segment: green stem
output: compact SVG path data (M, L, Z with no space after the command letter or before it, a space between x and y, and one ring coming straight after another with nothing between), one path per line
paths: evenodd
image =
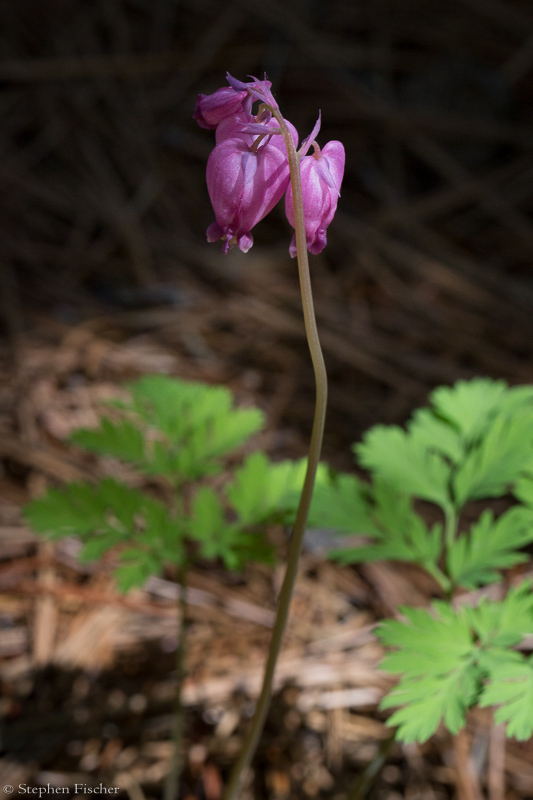
M163 796L163 800L178 800L181 774L183 767L183 756L182 747L185 717L185 711L182 701L182 690L185 673L186 635L186 620L187 606L186 602L187 564L183 563L180 572L178 603L178 614L179 636L176 654L176 663L177 683L172 738L173 748L169 772L166 779Z
M446 549L452 547L455 540L457 523L457 517L456 512L452 505L445 508L445 543Z
M307 251L299 160L292 136L278 109L271 109L280 126L287 150L292 188L298 264L305 328L314 369L316 385L316 401L306 474L290 542L286 571L279 598L277 611L261 690L250 729L244 742L240 756L233 769L222 800L235 800L243 777L255 753L264 725L270 703L275 668L280 650L298 568L299 558L306 527L322 445L327 401L327 377L316 324Z
M422 565L425 570L436 580L442 590L446 593L450 591L451 587L451 581L447 576L438 566L431 563L423 563Z
M445 516L444 549L444 568L447 573L447 559L448 551L453 547L457 532L458 517L455 508L451 505L444 508ZM447 600L451 600L455 587L453 582L447 574L448 583L448 586L443 586Z

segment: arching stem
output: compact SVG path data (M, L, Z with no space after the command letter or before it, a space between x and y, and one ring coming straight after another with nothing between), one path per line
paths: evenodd
M254 755L263 729L271 698L273 678L285 628L297 572L301 549L306 527L322 445L327 401L327 377L316 324L306 243L303 203L299 160L291 133L278 109L271 108L283 134L288 156L292 186L297 257L305 327L308 342L314 369L316 385L316 401L306 474L290 542L286 571L278 602L278 607L261 690L250 729L244 743L240 756L233 769L224 795L223 800L236 800L244 774L249 766Z

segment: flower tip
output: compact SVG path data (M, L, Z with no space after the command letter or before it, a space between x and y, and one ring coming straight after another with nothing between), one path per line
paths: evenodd
M240 236L237 241L237 244L242 253L247 253L253 245L253 237L251 233L245 233Z
M297 252L296 239L295 234L293 234L289 248L289 251L291 258L295 258L297 256Z
M213 222L207 229L206 234L208 243L212 243L218 241L224 236L223 232L217 222Z

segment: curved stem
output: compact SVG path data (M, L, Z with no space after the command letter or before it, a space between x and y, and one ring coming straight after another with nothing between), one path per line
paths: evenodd
M272 109L283 135L288 155L292 185L297 255L305 328L314 369L316 385L316 401L306 474L290 542L286 571L278 602L278 607L260 695L256 707L250 730L246 738L239 758L233 769L222 800L234 800L240 788L242 777L254 756L264 725L270 703L274 672L280 650L297 573L300 553L306 527L322 445L327 401L327 377L316 324L307 252L299 161L292 136L280 112L276 109Z

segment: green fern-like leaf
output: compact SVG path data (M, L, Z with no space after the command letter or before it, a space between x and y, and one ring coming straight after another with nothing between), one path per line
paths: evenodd
M533 510L522 506L515 506L495 520L491 510L484 511L477 522L472 525L468 533L461 533L448 549L447 556L448 571L455 584L470 589L501 580L501 570L527 561L529 557L519 549L533 541Z
M116 546L139 542L143 556L143 564L137 573L146 575L159 573L164 563L182 563L184 555L183 524L172 517L164 504L140 491L110 478L105 478L96 485L71 483L62 489L51 489L42 497L34 500L25 507L25 515L30 525L37 531L56 539L71 535L78 535L84 544L79 558L85 562L97 559Z
M399 727L397 736L404 742L427 741L442 721L453 734L463 726L467 708L475 700L480 671L475 662L476 648L473 635L465 615L457 615L449 605L436 602L432 611L407 608L400 609L408 621L402 622L392 620L384 622L377 635L385 645L400 648L384 658L382 668L386 671L403 674L399 684L384 699L381 704L382 709L402 705L389 719L387 724Z
M490 679L484 689L479 702L480 707L496 706L495 717L495 723L506 723L506 735L521 740L528 740L533 734L533 657L527 658L520 654L508 651L507 655L494 662L490 671Z
M146 499L142 492L127 486L111 478L105 478L97 484L72 483L61 489L51 489L42 497L34 500L25 507L25 516L29 523L36 531L48 534L52 539L72 535L84 537L89 534L115 532L119 537L127 535L135 525L135 516L143 506Z
M213 489L206 487L201 487L197 492L193 500L191 514L188 524L190 538L196 541L199 545L201 557L211 560L220 558L228 569L239 569L249 560L272 562L272 549L265 540L262 533L258 533L246 531L241 524L227 522L220 499Z
M372 490L367 486L364 490L358 480L339 481L337 490L344 502L338 504L338 510L333 511L332 518L337 517L345 525L344 532L364 534L372 539L370 544L344 548L338 548L330 552L330 558L345 564L366 562L380 560L393 560L410 562L424 567L448 588L447 580L437 567L442 548L442 525L436 523L430 530L418 514L414 512L410 498L397 492L388 484L377 480ZM356 523L348 528L350 518ZM350 494L354 496L350 507L349 498Z
M100 422L100 426L97 430L81 429L74 432L70 438L73 443L89 451L102 455L107 455L135 464L141 464L145 457L145 441L142 431L128 420L113 421L103 417Z
M504 601L492 602L485 599L476 607L464 606L456 609L444 602L437 602L429 609L401 608L405 621L387 620L379 627L378 638L386 645L396 649L384 658L380 668L401 676L399 683L382 701L381 708L401 707L389 719L387 725L399 726L398 737L404 741L424 741L435 732L441 721L454 734L463 726L467 709L482 695L481 705L503 705L498 712L500 721L513 720L507 734L522 737L527 729L524 712L518 706L529 697L528 673L524 669L524 657L510 648L533 632L533 597L530 581L510 590ZM527 715L531 722L531 705Z
M342 473L330 474L325 471L318 474L311 506L309 523L311 527L331 529L341 534L363 534L380 538L382 531L376 525L373 519L373 505L370 498L370 487L353 475Z
M433 447L432 443L419 433L412 435L397 426L387 426L377 425L368 431L363 438L363 442L354 448L362 466L372 471L375 476L394 486L397 492L427 500L446 508L451 504L449 488L451 472L451 468L444 457Z
M432 392L430 396L432 411L437 415L451 424L459 433L463 441L468 444L479 439L486 431L491 417L505 405L505 399L508 389L505 381L496 381L486 378L478 378L468 381L458 381L453 387L443 386L439 387Z
M510 589L504 600L496 602L490 602L485 598L475 607L465 606L462 611L466 616L477 638L487 652L499 651L500 648L508 648L519 644L524 637L533 633L533 593L531 583L528 579Z
M500 496L506 493L523 472L533 468L533 406L516 411L512 416L502 413L493 419L484 436L472 448L455 473L453 480L453 487L456 504L459 508L468 500Z
M71 438L76 444L98 454L112 456L133 464L135 468L147 475L159 475L176 480L194 481L221 470L221 460L259 430L264 422L264 414L258 409L233 408L233 395L224 387L186 381L162 375L144 376L130 385L131 400L112 404L126 416L118 420L103 418L98 429L77 431Z
M242 466L235 470L233 482L227 487L227 496L238 515L239 523L244 526L255 525L271 519L287 520L291 521L294 517L306 471L306 459L297 462L285 461L274 463L269 461L263 452L258 451L247 457ZM324 467L320 467L318 472L322 473Z

